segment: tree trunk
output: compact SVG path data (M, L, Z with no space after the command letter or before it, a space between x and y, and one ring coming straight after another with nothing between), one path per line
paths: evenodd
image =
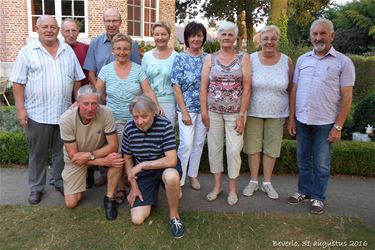
M276 24L282 15L287 15L287 8L288 0L271 0L271 8L270 12L271 22L274 24Z

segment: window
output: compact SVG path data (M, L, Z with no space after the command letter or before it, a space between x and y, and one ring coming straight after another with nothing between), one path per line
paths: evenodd
M77 20L81 33L87 34L87 5L87 0L28 0L29 18L29 33L32 34L35 32L35 28L36 22L39 17L43 15L50 15L55 16L58 23L61 24L62 20L66 18L72 18Z
M127 22L128 28L128 34L132 36L139 37L152 37L152 26L158 18L158 12L157 10L158 0L128 0L128 18Z

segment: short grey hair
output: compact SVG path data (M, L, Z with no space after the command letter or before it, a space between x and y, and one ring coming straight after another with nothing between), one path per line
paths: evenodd
M313 27L314 29L316 25L320 24L328 28L331 34L332 33L334 32L334 26L332 22L328 19L322 18L320 18L316 20L311 24L310 30L310 34L312 33Z
M236 39L238 35L239 30L236 24L232 22L226 22L228 21L224 22L223 22L219 25L217 33L218 37L222 32L227 31L233 31L235 35Z
M78 25L77 21L74 19L71 18L67 18L63 20L61 24L61 28L63 29L64 24L70 22L70 23L74 23L77 27L78 28L79 28Z
M156 115L158 110L156 105L151 98L148 97L143 95L141 95L133 98L133 99L129 105L129 110L132 115L135 110L141 112L152 113Z
M275 25L268 25L264 27L260 30L260 38L264 33L269 32L273 32L278 36L276 37L280 38L281 33L279 28Z
M37 26L39 27L41 23L42 22L46 19L50 18L53 19L57 27L58 25L57 21L55 17L51 15L42 15L44 16L40 16L37 20L36 22L36 26Z
M99 99L100 95L97 89L92 85L88 84L89 85L85 85L79 88L77 95L77 100L82 96L90 95L94 95L98 97Z
M122 20L121 14L118 9L112 8L108 8L104 11L103 16L103 20L105 20L106 14L107 16L109 12L110 13L118 15L119 20Z

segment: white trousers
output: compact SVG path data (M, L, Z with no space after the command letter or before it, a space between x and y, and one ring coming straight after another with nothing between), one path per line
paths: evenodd
M185 183L186 175L190 177L197 177L199 169L200 161L205 140L206 133L206 129L203 123L201 118L201 114L193 113L189 113L193 124L188 126L182 123L182 113L177 111L178 118L180 143L178 149L177 154L180 160L183 173L180 183L182 187ZM187 168L189 164L188 174L187 172Z

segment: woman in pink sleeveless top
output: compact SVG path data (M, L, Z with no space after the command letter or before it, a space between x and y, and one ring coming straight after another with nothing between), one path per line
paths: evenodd
M223 22L218 29L218 40L220 43L220 50L213 54L207 56L203 65L200 95L202 120L208 132L208 143L210 170L214 175L215 184L211 192L205 197L209 201L215 201L222 191L221 177L224 170L223 161L223 156L224 136L226 139L226 149L229 184L227 202L231 206L238 202L236 178L238 177L241 165L241 159L240 155L243 145L243 134L246 117L246 113L249 103L251 88L251 68L249 55L235 50L234 46L238 33L238 28L234 23L228 22Z

